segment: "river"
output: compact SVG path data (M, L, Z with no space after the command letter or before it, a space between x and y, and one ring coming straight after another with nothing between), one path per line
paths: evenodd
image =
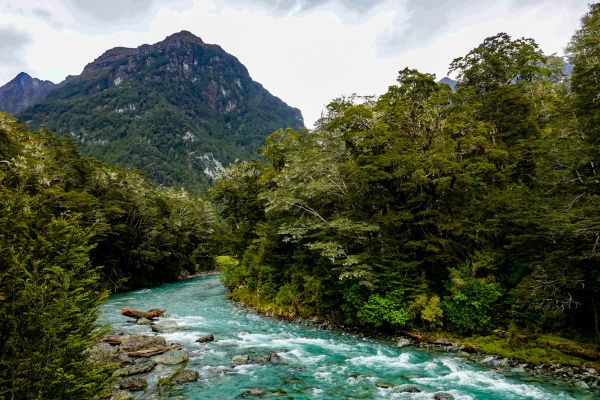
M168 341L183 343L190 354L188 368L200 371L200 381L182 386L175 398L204 400L237 398L249 388L260 388L266 392L264 399L432 399L435 392L451 393L456 399L594 399L590 392L557 382L551 382L517 374L506 375L481 366L455 354L438 352L410 347L398 347L391 343L363 338L350 334L297 324L266 317L247 311L228 300L217 276L182 281L157 287L112 295L101 309L101 322L110 324L115 332L151 334L148 326L138 326L119 314L119 309L124 306L145 309L163 307L180 328L176 332L163 334ZM231 360L235 355L250 354L261 355L276 351L281 358L278 364L232 366ZM198 336L213 333L216 341L206 344L194 343ZM151 380L169 371L157 367ZM418 393L402 392L409 387L417 387L422 391Z

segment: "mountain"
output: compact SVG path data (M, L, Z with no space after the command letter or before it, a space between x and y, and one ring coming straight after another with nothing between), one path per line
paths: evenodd
M287 105L251 78L246 68L233 56L225 52L220 46L206 43L190 32L182 31L152 45L145 44L135 48L116 47L107 51L85 67L81 75L68 77L60 86L49 92L44 100L26 109L19 114L20 121L36 126L43 125L59 133L71 136L79 145L82 152L104 161L142 170L155 182L169 186L183 186L195 193L202 193L223 165L235 160L253 157L266 136L275 130L288 127L303 128L303 120L300 111Z
M26 73L21 72L12 80L0 88L0 110L5 111L11 114L15 114L36 103L44 99L49 92L57 86L54 82L40 80L32 77Z
M456 90L457 81L452 79L448 77L445 77L443 78L437 82L439 84L444 83L449 85L453 92L454 91Z

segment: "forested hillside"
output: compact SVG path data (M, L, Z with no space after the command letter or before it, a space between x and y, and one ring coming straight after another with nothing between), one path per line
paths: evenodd
M87 65L79 76L71 76L48 92L32 106L19 112L19 120L35 126L43 126L74 139L83 153L108 163L143 170L152 182L168 186L183 187L194 193L204 193L222 166L235 160L252 158L268 134L277 129L286 127L299 128L304 126L301 113L270 93L251 78L247 69L234 57L217 45L207 44L189 32L182 31L152 45L145 44L136 48L117 47L109 50ZM9 102L0 90L0 110L3 102ZM8 96L16 90L4 90Z
M398 83L378 98L343 97L330 103L315 132L304 133L286 129L269 136L262 150L266 163L242 162L230 167L212 189L212 197L222 206L222 215L228 225L229 251L239 259L224 266L224 280L233 298L268 312L289 317L317 315L350 325L392 330L411 328L430 330L441 329L461 334L486 334L498 328L515 327L600 337L599 189L598 176L598 78L600 71L600 5L594 4L568 47L574 70L570 80L562 73L563 59L545 56L533 39L514 39L503 33L488 38L462 58L455 59L449 69L459 78L455 93L445 84L437 84L435 76L407 68L399 72Z
M99 333L96 326L97 309L110 290L151 285L173 280L183 275L212 267L214 253L212 237L216 224L212 208L207 201L190 197L185 192L158 188L152 185L138 173L107 166L79 155L73 142L47 131L30 132L7 115L0 113L0 398L38 399L96 398L110 383L106 365L90 362L83 353Z

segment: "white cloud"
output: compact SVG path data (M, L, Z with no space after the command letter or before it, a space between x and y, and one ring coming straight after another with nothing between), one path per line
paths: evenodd
M344 94L378 94L394 83L398 71L407 66L444 76L452 59L465 54L487 37L503 31L515 37L526 36L535 38L546 53L561 52L587 9L586 0L438 0L201 0L110 0L103 2L92 0L6 0L0 7L0 30L15 26L26 27L30 41L14 40L12 54L21 55L20 62L4 63L0 69L0 82L7 82L23 69L39 78L60 81L68 74L79 74L85 65L108 49L117 46L137 47L143 43L155 43L170 34L185 29L201 37L205 42L218 44L246 65L253 78L289 104L302 109L307 125L311 125L329 100Z

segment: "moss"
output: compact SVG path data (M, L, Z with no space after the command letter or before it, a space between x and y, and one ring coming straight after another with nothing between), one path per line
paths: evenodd
M472 348L482 353L514 359L531 364L558 364L579 367L591 367L600 371L600 365L598 349L594 344L580 342L557 336L545 335L534 337L521 337L516 339L511 336L495 334L487 336L476 336L464 338L453 337L451 340L456 342L463 346Z

